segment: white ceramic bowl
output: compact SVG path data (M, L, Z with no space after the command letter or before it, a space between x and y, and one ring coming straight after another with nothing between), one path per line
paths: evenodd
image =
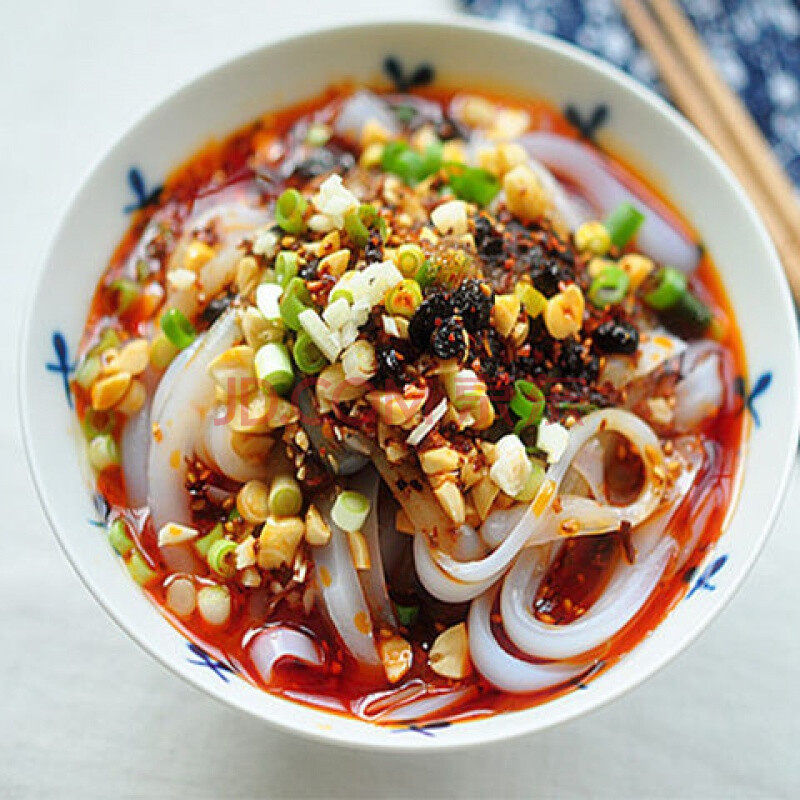
M27 319L21 357L21 411L30 465L43 506L67 556L96 599L132 638L178 675L222 701L283 728L328 741L391 750L450 748L496 740L543 729L597 707L646 679L689 644L727 602L756 558L777 512L797 442L800 376L793 309L776 254L744 193L703 139L661 100L609 66L555 39L497 29L485 23L383 23L320 31L263 47L212 71L175 94L135 125L92 170L66 213L40 274ZM420 65L431 64L439 81L468 87L506 87L517 93L546 97L561 107L571 104L586 117L601 103L610 110L598 140L609 141L649 171L697 227L723 274L743 335L750 378L748 406L754 419L738 504L724 535L694 578L686 596L651 636L611 669L582 689L532 709L444 727L389 730L285 701L257 689L189 648L187 640L166 622L122 568L108 544L88 487L79 470L65 375L72 365L95 284L130 220L123 209L211 137L225 134L265 111L314 94L336 79L378 80L387 55L397 57L408 75ZM145 185L130 179L131 167L138 167Z

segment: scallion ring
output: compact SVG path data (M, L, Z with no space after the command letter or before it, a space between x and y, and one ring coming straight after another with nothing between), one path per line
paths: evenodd
M420 285L413 279L404 279L387 293L384 302L386 310L391 314L411 318L414 314L422 302L422 293Z
M303 503L302 491L298 482L293 476L287 474L275 476L269 489L268 502L268 507L271 514L278 517L288 517L297 515L301 510Z
M425 254L421 247L417 244L411 243L406 243L397 248L394 260L400 272L407 278L414 278L425 263Z
M96 345L89 351L89 355L100 355L107 350L113 348L120 347L121 341L117 331L111 328L106 328L101 335Z
M293 388L295 378L287 346L281 343L269 342L261 347L255 354L255 369L257 377L262 386L268 387L278 394L286 394Z
M356 210L345 215L344 220L344 226L350 240L356 247L363 248L367 243L369 239L369 231Z
M286 326L295 331L300 330L299 314L308 308L311 301L311 297L303 280L297 276L290 280L285 288L279 304L281 317Z
M493 200L500 190L500 184L497 178L491 173L481 168L469 167L456 163L445 165L448 172L448 182L455 195L460 199L483 207L488 205Z
M102 366L100 357L95 355L85 357L76 370L74 374L73 380L84 389L88 391L93 383L100 375L102 371Z
M87 450L88 459L92 467L99 473L111 466L115 466L119 464L119 449L116 442L111 434L104 434L95 437L90 441Z
M630 284L630 279L626 272L617 266L608 266L592 281L588 291L588 300L596 307L602 309L610 305L618 304L626 297Z
M288 285L289 281L297 275L298 271L298 257L296 253L288 250L283 250L278 253L275 260L274 274L275 280L280 286L284 288Z
M81 424L82 430L87 440L90 441L98 436L111 434L115 428L116 420L116 416L113 410L105 411L98 411L88 406Z
M388 143L383 150L381 160L381 166L384 171L398 175L407 183L412 185L434 174L441 168L443 147L440 141L433 142L428 146L423 154L418 153L409 146L407 142L396 140Z
M301 233L305 226L303 218L307 205L307 201L297 189L286 189L278 198L275 207L275 218L277 223L285 232L295 235Z
M515 294L520 300L526 311L531 318L535 318L542 314L547 306L547 298L532 285L529 283L518 283L515 288Z
M369 228L375 225L379 218L376 208L370 204L362 204L358 209L345 215L344 219L346 232L353 243L358 247L363 248L369 240Z
M138 298L141 293L141 287L137 282L125 277L115 279L110 285L110 288L117 293L116 309L118 314L124 314Z
M121 518L117 518L109 524L108 533L109 543L119 555L124 557L128 555L134 547L134 543L128 534L126 524Z
M223 538L224 534L224 529L222 524L218 523L207 534L200 538L195 540L194 544L196 549L201 556L205 558L207 555L209 550L213 543Z
M331 510L331 517L334 523L347 532L357 532L361 530L370 512L370 502L366 496L356 491L346 490L339 494Z
M160 323L161 329L169 340L177 347L182 350L186 348L193 343L196 337L196 332L194 326L178 308L170 308L161 316Z
M329 295L329 305L339 299L344 299L351 305L354 301L354 297L351 291L344 287L335 287Z
M606 218L604 225L610 237L612 244L618 248L623 248L632 240L644 221L645 217L638 209L628 202L623 202Z
M430 260L425 260L422 264L415 275L414 278L422 288L427 288L435 282L438 271L438 267Z
M663 314L662 318L667 327L683 338L696 338L705 334L711 324L713 318L711 310L699 297L687 290L679 299L677 303Z
M526 380L520 379L515 382L514 392L510 401L510 407L512 411L519 419L515 426L514 430L518 435L522 431L539 423L544 415L545 405L545 396L541 389L535 384Z
M157 573L149 566L143 557L138 551L134 551L131 555L126 565L130 575L140 586L145 586L157 577Z
M206 559L210 567L214 572L223 577L230 578L235 572L235 566L230 562L229 557L236 549L236 543L228 539L223 538L219 538L211 544L207 551Z
M292 353L296 365L301 372L311 375L319 373L328 363L327 359L324 356L306 331L301 331L298 335L293 347Z
M644 300L650 307L658 311L665 311L675 306L687 292L687 280L685 274L671 266L666 266L659 272L657 285L645 295Z

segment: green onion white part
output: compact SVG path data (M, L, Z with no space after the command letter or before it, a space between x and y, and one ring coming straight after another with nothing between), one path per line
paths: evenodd
M339 494L334 503L330 514L335 524L347 532L357 532L361 530L370 511L370 502L368 498L359 492L346 490Z

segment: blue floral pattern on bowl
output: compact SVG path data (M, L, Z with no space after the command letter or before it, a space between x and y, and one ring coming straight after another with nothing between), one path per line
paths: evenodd
M129 214L143 209L157 203L163 190L163 185L157 185L149 187L142 171L138 166L131 166L128 171L127 176L127 182L132 193L135 199L123 207L123 212Z
M761 374L754 383L753 387L746 396L745 405L752 417L756 427L761 427L761 419L755 407L755 401L763 395L769 388L772 382L773 376L771 371L766 371Z
M228 662L217 659L213 657L206 651L198 645L190 641L186 641L186 645L192 656L186 659L188 663L204 668L208 669L225 683L230 681L230 675L236 674L235 668Z
M69 347L63 334L59 331L54 331L51 338L55 359L53 362L47 362L45 366L48 371L58 374L60 376L65 393L68 405L71 409L73 405L72 393L70 383L70 376L78 364L71 360L69 354Z
M711 592L715 591L717 587L715 583L712 583L712 579L718 574L728 561L728 554L719 555L709 563L695 579L694 574L697 571L693 569L687 578L687 583L692 583L692 586L686 596L687 600L702 590Z

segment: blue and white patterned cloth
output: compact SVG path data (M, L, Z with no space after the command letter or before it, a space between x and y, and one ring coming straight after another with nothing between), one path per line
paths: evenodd
M795 184L800 186L800 6L790 0L683 0L682 4L704 41L723 77L740 95L757 121ZM616 65L647 85L665 94L649 56L641 48L612 0L460 0L465 9L478 15L524 26L568 40Z

